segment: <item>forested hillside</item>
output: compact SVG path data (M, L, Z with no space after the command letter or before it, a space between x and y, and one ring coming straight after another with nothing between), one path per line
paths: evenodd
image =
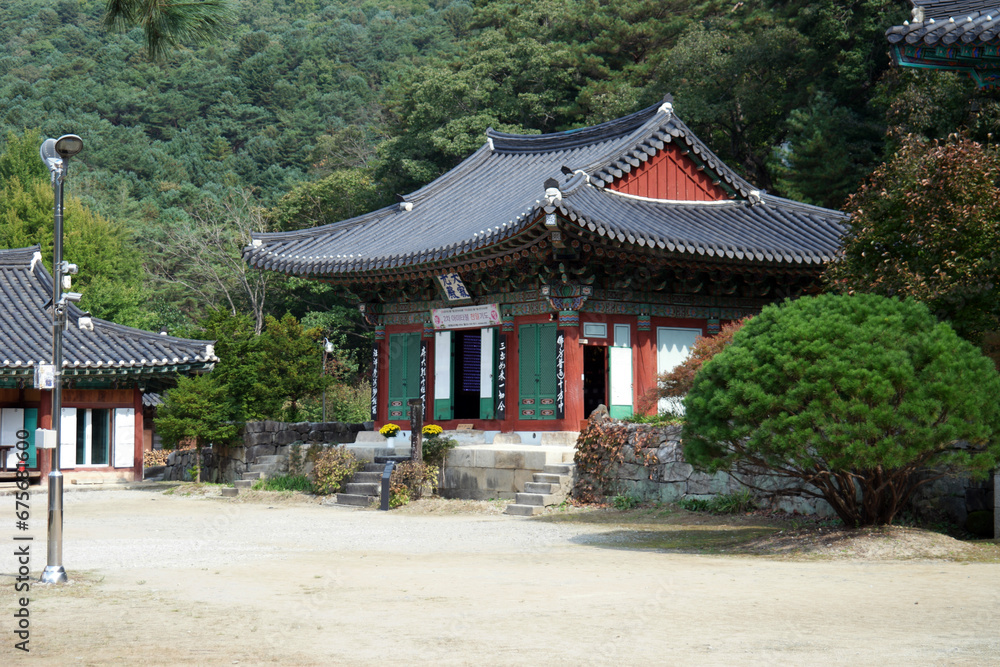
M72 162L67 192L67 256L82 265L80 285L92 313L128 324L212 337L219 310L262 330L267 315L293 314L350 350L366 341L353 311L322 286L248 271L237 254L251 231L298 228L336 221L385 204L434 178L481 145L486 127L519 132L550 132L588 125L635 111L672 93L678 113L721 157L762 189L817 204L838 208L907 133L941 137L962 127L983 140L995 130L996 94L977 92L967 79L948 74L891 70L883 33L908 15L909 2L881 0L833 2L626 0L541 0L527 4L501 0L414 0L351 2L344 0L238 0L233 26L225 38L170 51L163 61L151 61L143 50L141 30L111 35L102 30L103 0L6 0L0 8L0 245L8 247L38 242L51 249L51 186L36 151L42 137L74 132L85 140L85 150ZM981 113L969 112L974 97Z

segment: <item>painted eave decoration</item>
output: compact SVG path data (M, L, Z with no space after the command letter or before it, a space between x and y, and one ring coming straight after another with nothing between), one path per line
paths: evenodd
M930 69L941 69L966 73L981 87L993 87L1000 79L1000 0L916 0L914 4L911 19L888 29L886 35L894 61L898 66Z
M577 232L628 247L670 255L809 266L832 260L845 230L843 213L766 195L732 171L675 115L671 101L665 101L628 116L591 127L544 135L514 135L488 131L486 144L458 166L407 197L399 204L334 224L299 231L255 234L243 257L254 267L313 278L347 279L377 272L422 270L514 250L522 239L526 243L556 215ZM678 183L663 187L663 177L654 174L673 174Z
M71 303L68 312L68 326L63 337L63 376L70 380L155 378L181 373L196 373L210 370L218 360L211 341L191 340L156 334L91 317ZM29 385L38 363L50 363L52 342L50 305L52 290L52 277L43 266L38 246L0 251L0 312L4 317L0 332L0 377L26 379Z

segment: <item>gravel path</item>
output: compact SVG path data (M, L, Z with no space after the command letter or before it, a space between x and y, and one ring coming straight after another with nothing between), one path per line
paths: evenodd
M787 562L758 558L714 557L619 549L601 541L613 526L541 522L499 515L387 513L298 503L257 504L218 498L168 496L154 491L104 490L66 494L64 563L73 581L66 586L30 588L31 652L28 657L13 650L11 611L4 612L0 665L26 658L34 664L128 665L352 665L386 660L396 664L516 665L540 662L553 665L694 664L997 664L1000 660L1000 566L932 561L882 562L849 561ZM34 571L44 567L44 496L33 498ZM13 561L7 557L0 599L5 610L15 609ZM13 514L13 498L0 496L0 506Z

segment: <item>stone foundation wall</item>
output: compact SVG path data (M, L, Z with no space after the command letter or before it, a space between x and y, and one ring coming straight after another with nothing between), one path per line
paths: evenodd
M271 421L247 422L241 433L243 444L202 448L202 481L216 483L229 483L242 478L242 474L261 458L267 456L279 456L279 463L274 465L276 470L287 472L289 455L295 445L300 446L303 454L313 445L324 445L354 443L358 433L366 429L365 425L334 422L319 423L309 422L290 423ZM188 472L194 466L195 451L171 452L164 470L163 479L188 481L192 479Z
M741 485L727 473L722 472L712 475L696 471L684 461L679 426L656 427L633 425L634 430L652 431L658 435L653 438L656 463L649 467L642 465L634 454L635 435L631 435L625 449L625 462L620 468L618 477L623 491L644 500L675 502L681 498L708 499L715 495L732 493L740 489ZM943 478L919 487L911 502L912 511L919 518L933 520L947 520L963 526L970 512L991 510L999 503L993 487L1000 486L1000 482L992 479L981 482L972 482L965 476ZM825 501L805 498L775 498L770 506L784 511L833 517L834 511ZM761 475L754 483L765 488L777 481Z
M619 468L618 479L622 492L644 500L667 502L676 502L684 497L707 500L717 495L729 494L740 490L743 486L725 471L712 474L697 471L684 460L679 426L654 427L645 425L629 425L633 432L623 450L625 461ZM832 515L833 511L825 501L805 498L775 498L770 506L785 511L806 514ZM655 454L655 463L647 467L635 455L636 433L654 433L651 446L640 454L641 459L646 452ZM768 480L759 477L754 483L766 487Z
M533 445L519 448L515 445L474 445L452 449L448 452L441 474L439 494L446 498L481 500L490 499L514 499L517 493L524 490L526 483L532 481L535 473L543 472L546 465L572 462L573 450L566 447L550 447Z

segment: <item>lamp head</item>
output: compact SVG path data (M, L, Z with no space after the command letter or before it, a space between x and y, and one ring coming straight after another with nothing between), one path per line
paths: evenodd
M59 157L65 160L79 153L83 148L83 144L82 140L78 135L68 134L60 137L55 143L54 148Z

